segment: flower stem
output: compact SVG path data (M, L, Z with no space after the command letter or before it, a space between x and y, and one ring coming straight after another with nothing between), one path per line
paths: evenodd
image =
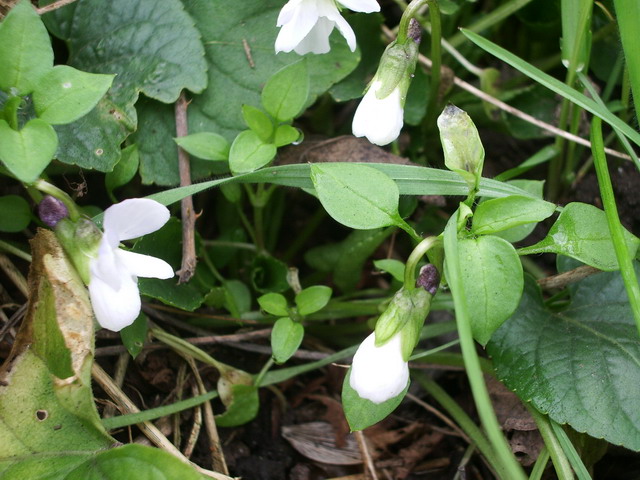
M426 4L434 0L413 0L407 7L402 16L399 26L398 31L397 41L400 45L406 43L408 34L409 23L412 18L416 17L420 9Z
M404 277L404 288L411 289L415 288L415 284L416 280L415 276L418 263L427 252L435 245L440 243L440 238L432 236L421 241L414 249L410 255L406 263Z
M42 179L39 179L33 184L35 188L60 200L66 207L69 213L69 219L75 223L82 215L78 207L71 197L68 194L52 184Z
M441 46L441 40L442 34L440 13L437 0L429 0L429 13L431 28L431 60L432 62L430 88L427 111L428 120L430 125L433 124L436 117L440 110L438 103L439 99L441 75L441 63L442 59Z

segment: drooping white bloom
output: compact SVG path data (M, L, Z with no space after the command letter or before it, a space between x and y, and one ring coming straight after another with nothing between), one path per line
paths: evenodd
M132 323L139 315L141 304L137 281L137 277L143 277L167 279L175 276L172 267L165 261L154 257L126 251L119 248L120 241L136 238L158 230L168 221L170 214L166 207L155 201L148 199L129 199L108 208L104 215L104 232L99 247L97 256L91 259L89 264L90 280L88 287L93 308L98 323L103 327L113 331L118 331Z
M355 113L352 125L352 131L354 136L359 137L365 137L371 142L377 145L383 146L395 140L399 135L403 125L404 110L401 100L400 86L398 86L387 96L381 99L377 98L376 93L382 85L381 80L376 80L372 84L362 99Z
M281 28L275 43L275 52L291 52L292 50L301 55L308 53L322 54L330 52L329 37L335 26L346 40L351 51L355 51L356 45L356 40L354 32L348 23L340 14L337 3L354 11L366 13L376 12L381 9L376 0L328 0L290 0L281 10L277 20L277 26Z
M398 395L406 388L409 378L409 372L408 363L403 359L401 351L401 333L397 334L380 347L375 346L375 333L372 333L362 342L353 358L350 379L350 385L358 394L362 398L367 399L377 404L381 403Z

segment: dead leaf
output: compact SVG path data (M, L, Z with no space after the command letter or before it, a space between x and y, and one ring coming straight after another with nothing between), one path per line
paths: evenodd
M356 439L353 434L349 434L346 439L345 446L341 448L336 445L335 438L335 433L331 425L326 422L312 422L303 424L286 426L282 426L282 435L299 453L312 460L322 463L334 465L354 465L361 464L362 460Z

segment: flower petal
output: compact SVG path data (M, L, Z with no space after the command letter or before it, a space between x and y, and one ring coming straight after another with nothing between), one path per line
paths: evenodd
M122 263L132 275L139 277L167 279L174 276L173 268L168 263L161 259L155 257L118 249L116 255Z
M376 98L376 92L381 85L381 81L376 81L371 86L360 103L355 113L352 125L352 131L355 137L360 137L364 136L371 142L381 146L389 143L396 139L399 135L403 125L403 109L401 105L400 92L399 88L395 88L390 95L382 99Z
M122 283L119 289L115 289L97 277L92 277L88 288L93 309L98 323L104 328L114 331L118 331L132 323L138 317L141 307L141 303L136 278L129 276L122 279Z
M169 210L160 203L150 199L129 199L111 206L105 212L103 225L105 233L112 243L113 239L119 241L133 239L160 229L168 220L170 216Z
M300 55L303 55L307 53L322 54L328 53L330 49L329 37L336 23L321 16L316 24L302 41L295 47L294 51Z
M320 3L318 9L319 17L325 17L329 20L335 23L339 31L346 40L349 47L352 52L356 50L356 39L355 34L349 24L341 15L333 3L331 5L327 3Z
M376 12L380 11L380 6L376 0L338 0L338 3L351 10L357 12L369 13Z
M350 377L350 385L358 394L362 398L367 399L377 404L384 402L400 394L406 387L409 380L409 374L408 363L403 360L401 349L401 335L397 334L380 347L375 347L375 333L372 333L362 342L353 358Z
M116 249L112 248L105 234L100 243L97 256L91 259L89 265L91 279L98 277L112 288L117 290L121 288L122 278L129 276L129 272L125 269L124 270L115 255Z
M276 53L281 51L286 52L292 51L307 35L312 29L317 22L319 17L315 0L304 0L291 7L285 14L281 13L282 18L289 20L282 23L281 28L275 43L275 49ZM280 25L280 16L278 20L278 25Z

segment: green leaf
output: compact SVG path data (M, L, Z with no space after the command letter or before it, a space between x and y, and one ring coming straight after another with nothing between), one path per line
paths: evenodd
M32 119L18 131L12 129L6 121L0 119L0 159L12 174L22 181L29 183L36 180L51 161L56 150L58 139L52 126L40 119Z
M482 345L486 345L495 330L516 310L522 294L523 284L523 274L521 262L513 246L505 240L494 236L483 236L473 239L463 239L458 241L458 247L464 292L469 311L474 313L470 316L472 332L475 339Z
M0 90L8 92L13 88L17 89L17 94L24 95L32 92L39 78L53 67L53 53L48 33L38 14L28 0L20 0L10 11L0 26L0 78Z
M312 286L304 289L296 295L295 300L298 309L298 313L304 316L317 312L326 306L330 299L332 294L332 290L330 287L318 285L319 286Z
M254 419L258 413L259 405L258 387L248 385L236 384L232 386L233 402L227 408L224 414L216 416L216 424L221 427L231 427L244 424Z
M191 466L181 461L171 454L160 449L134 444L131 444L100 452L60 478L67 480L134 480L143 478L147 480L168 480L180 478L186 480L202 480L202 476Z
M619 118L605 107L601 106L597 102L565 84L561 81L554 78L502 48L477 34L465 29L461 29L461 32L474 43L483 49L517 69L529 77L600 118L612 126L617 128L633 142L640 145L640 134L629 125Z
M135 175L138 170L139 160L137 145L134 144L129 146L122 150L121 158L120 159L111 172L107 172L105 176L105 186L108 193L114 202L117 201L113 195L113 190L127 184Z
M300 323L292 321L290 317L284 317L277 320L273 327L271 335L271 343L273 358L277 364L285 363L298 349L304 337L304 327Z
M257 301L261 308L271 315L280 316L286 316L289 314L288 309L288 304L286 298L282 295L278 293L267 293L258 298Z
M637 400L640 396L640 342L622 280L619 271L594 275L574 285L571 304L566 310L559 312L547 310L535 281L528 279L521 302L516 312L494 335L488 346L498 377L523 400L530 403L558 423L567 423L577 430L636 451L640 450L640 411L637 407ZM636 275L640 269L636 261Z
M135 116L131 117L123 110L106 97L103 97L92 111L74 122L64 125L56 125L55 130L58 136L59 144L55 157L61 162L72 165L77 165L83 168L107 172L112 171L115 165L120 161L122 144L129 134L135 130Z
M250 291L246 284L239 280L228 280L223 283L224 289L224 301L223 306L235 317L240 317L251 309L252 296Z
M262 104L268 113L272 115L275 119L281 122L292 120L299 114L305 105L309 94L310 83L306 59L304 57L302 60L284 67L269 78L264 87L261 96Z
M535 222L539 222L547 218L553 214L556 208L555 204L541 200L536 200L529 197L519 196L509 196L501 198L488 200L479 204L473 216L472 232L477 235L482 235L496 233L517 226Z
M231 145L229 156L229 167L234 174L251 172L260 168L266 165L275 157L277 150L274 144L263 142L257 134L252 130L245 130L238 135Z
M270 117L261 110L251 105L242 105L242 112L243 118L247 126L257 134L263 141L268 142L271 138L274 132L274 124Z
M148 329L148 323L147 318L142 312L132 324L122 329L120 332L122 342L133 359L135 359L142 350L147 337Z
M625 61L629 74L636 114L636 119L640 114L640 60L635 53L640 47L640 41L637 35L638 30L640 27L640 4L633 0L614 0L614 4L616 12L616 17L623 49L625 54Z
M302 133L294 127L290 125L281 125L276 128L274 139L274 144L279 147L291 144L295 142L301 142Z
M524 255L550 252L565 255L604 271L611 271L619 269L606 218L605 212L594 206L582 203L574 202L567 205L563 210L545 238L537 244L519 249L518 254ZM634 258L640 244L640 240L625 229L624 234L630 257Z
M27 201L22 197L15 195L6 195L1 197L0 198L0 231L9 233L18 232L26 228L31 221L31 209Z
M321 203L330 215L338 222L355 229L371 229L400 224L402 221L398 213L399 193L398 188L394 181L385 174L371 167L355 164L311 164L311 178Z
M260 292L282 292L290 288L287 280L288 268L286 264L279 260L269 255L260 255L255 258L252 266L251 275L251 280L254 288Z
M180 137L174 139L175 143L190 154L195 156L204 160L219 161L226 161L229 157L230 144L225 138L217 134L210 132L202 132Z
M80 71L65 65L58 65L39 78L33 93L33 100L38 117L53 125L70 123L85 115L94 108L110 87L115 76L111 75L93 74Z
M395 279L399 281L404 281L404 275L405 267L404 263L398 260L392 259L382 259L378 260L373 261L375 267L382 271L389 273Z
M496 236L504 239L512 243L514 243L522 240L531 234L534 230L537 224L538 223L529 223L507 229L497 233ZM542 200L544 181L530 180L517 179L508 181L509 184L516 186L524 190Z
M361 398L355 390L350 385L351 367L349 369L343 383L342 396L342 401L344 412L350 427L351 431L360 431L386 418L401 403L409 388L409 381L405 390L397 396L379 404L377 404L369 400Z

